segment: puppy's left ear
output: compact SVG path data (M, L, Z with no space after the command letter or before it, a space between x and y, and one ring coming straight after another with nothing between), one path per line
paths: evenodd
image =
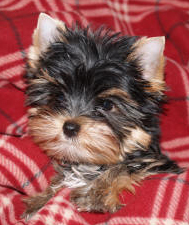
M165 44L165 37L161 36L163 37L157 37L147 38L145 37L140 39L136 42L134 46L135 48L133 55L133 56L139 60L139 63L141 67L142 71L143 78L151 82L155 82L154 81L159 82L163 81L164 77L164 55L163 55Z

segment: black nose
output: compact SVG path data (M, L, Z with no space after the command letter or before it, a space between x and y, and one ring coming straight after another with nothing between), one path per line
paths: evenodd
M69 137L71 137L76 136L79 131L80 127L80 125L74 122L68 121L64 123L63 128L64 134L68 136Z

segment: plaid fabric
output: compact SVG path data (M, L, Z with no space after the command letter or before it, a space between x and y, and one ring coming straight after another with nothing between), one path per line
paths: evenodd
M170 88L167 94L170 98L170 104L166 106L166 114L162 116L162 150L173 159L178 161L179 165L188 168L189 164L189 49L188 41L189 37L189 0L183 0L106 0L0 0L0 7L0 221L0 225L26 224L20 216L24 210L24 206L21 200L24 195L31 195L46 188L54 172L50 161L32 141L27 135L27 110L24 106L24 85L22 77L26 58L26 54L31 43L31 35L36 25L39 12L45 12L64 21L70 26L74 20L78 20L84 24L92 23L96 26L106 24L116 31L120 31L125 34L152 36L166 36L166 46L165 53L167 61L166 70L166 82ZM57 225L61 224L76 225L106 224L113 225L117 224L124 225L189 225L189 172L186 168L186 172L178 176L168 174L153 176L145 180L140 187L136 187L136 194L122 193L121 200L126 206L114 214L78 213L69 200L69 189L60 190L54 198L49 201L45 207L30 220L27 224L31 225Z

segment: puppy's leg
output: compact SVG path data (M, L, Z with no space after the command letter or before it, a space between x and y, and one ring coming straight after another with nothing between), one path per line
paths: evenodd
M71 199L77 206L79 211L95 211L106 212L108 211L112 213L115 212L122 206L119 200L119 193L124 189L126 189L134 194L134 188L132 185L137 183L143 178L138 175L132 176L128 174L127 169L125 165L117 165L105 171L104 173L87 185L83 187L75 189L71 192Z
M110 168L97 178L89 183L88 185L75 189L71 193L71 201L77 205L79 211L92 211L109 212L113 213L120 209L122 205L119 200L119 194L124 190L134 193L135 191L133 185L136 185L140 183L140 181L151 174L154 174L154 172L150 172L151 169L160 165L162 165L162 162L158 161L149 164L146 168L141 168L143 169L133 172L129 171L126 164L121 164L110 167Z
M38 194L34 196L29 197L24 199L23 200L26 205L26 209L22 216L24 218L27 220L28 220L38 211L56 194L63 186L61 183L62 183L63 177L59 175L56 175L52 180L50 186L49 185L45 191Z

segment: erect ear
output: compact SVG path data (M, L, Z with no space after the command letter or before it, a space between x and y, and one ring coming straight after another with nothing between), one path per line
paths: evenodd
M48 15L44 13L40 13L38 20L37 27L35 31L34 32L33 40L33 44L38 47L40 51L45 51L48 46L54 41L59 34L58 35L58 30L57 28L65 29L64 23L58 20L52 18Z
M139 61L140 65L142 68L142 72L143 78L151 82L155 81L159 82L163 81L164 77L164 58L163 54L165 45L165 37L161 36L163 37L157 37L147 38L145 37L138 40L135 45L134 56L135 57L140 60Z
M30 50L29 54L29 58L32 59L38 59L38 57L41 53L46 51L50 44L59 36L59 32L57 28L65 30L65 26L64 23L58 20L52 18L48 15L44 13L40 13L38 20L37 27L35 30L33 34L33 45Z

